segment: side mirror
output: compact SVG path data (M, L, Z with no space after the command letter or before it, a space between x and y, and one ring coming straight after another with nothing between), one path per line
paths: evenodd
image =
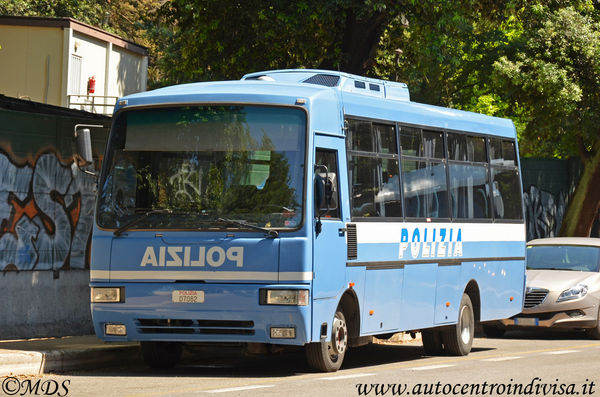
M315 229L317 236L321 231L321 215L331 210L336 210L338 205L337 200L337 193L335 189L336 183L336 173L330 173L325 165L314 165L315 172L314 183L314 194L315 216L317 217L316 230Z
M84 167L89 169L82 169L78 161L76 161L77 167L83 172L90 175L96 176L98 175L94 172L94 166L92 150L90 128L106 128L102 125L76 124L74 127L74 140L76 144L77 155L85 161Z
M320 174L316 173L315 176L315 196L314 200L315 206L315 214L321 214L321 209L325 203L326 195L325 188L326 190L326 183L324 178Z
M338 205L337 200L337 193L336 188L337 184L336 181L337 174L330 172L326 174L319 174L323 178L324 186L324 199L321 203L320 210L326 212L332 210L336 210Z
M91 165L93 169L93 159L91 143L91 134L89 128L83 128L75 131L75 138L77 153L86 163L86 165Z

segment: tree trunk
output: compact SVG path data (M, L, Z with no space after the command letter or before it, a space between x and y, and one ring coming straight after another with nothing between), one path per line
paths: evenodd
M583 170L581 176L574 193L569 203L564 217L562 223L560 234L561 236L576 237L589 237L592 227L597 216L600 205L600 150L599 145L596 145L593 155L583 159Z
M377 12L364 19L359 19L352 9L347 9L343 33L341 36L341 55L340 59L327 58L319 66L318 68L334 70L337 68L344 72L360 75L364 75L374 61L376 51L382 34L394 14L390 12ZM340 61L338 65L334 65L336 61Z

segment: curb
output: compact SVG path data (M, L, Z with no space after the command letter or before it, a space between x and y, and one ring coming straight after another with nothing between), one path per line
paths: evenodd
M0 376L34 376L46 374L52 372L61 372L71 370L80 370L93 369L126 364L132 362L139 361L138 347L134 345L113 347L110 346L86 349L42 351L43 352L12 350L0 350Z

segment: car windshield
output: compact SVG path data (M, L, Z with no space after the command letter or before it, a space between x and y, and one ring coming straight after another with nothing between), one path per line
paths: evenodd
M527 269L541 269L562 270L577 271L598 272L600 260L600 247L586 246L562 245L537 245L537 246L527 246Z
M132 229L183 229L224 228L242 227L241 222L267 228L297 228L302 222L306 128L306 113L298 108L255 106L187 106L138 109L123 112L116 117L108 148L100 187L97 216L99 226L105 228L119 228L133 223Z

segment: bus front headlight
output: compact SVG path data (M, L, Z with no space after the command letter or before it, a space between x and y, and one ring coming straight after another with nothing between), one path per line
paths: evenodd
M124 287L91 287L91 303L115 303L124 302L125 295L124 292Z
M264 298L260 300L262 304L271 305L284 305L307 306L309 299L309 290L297 290L275 289L269 289L264 291Z

